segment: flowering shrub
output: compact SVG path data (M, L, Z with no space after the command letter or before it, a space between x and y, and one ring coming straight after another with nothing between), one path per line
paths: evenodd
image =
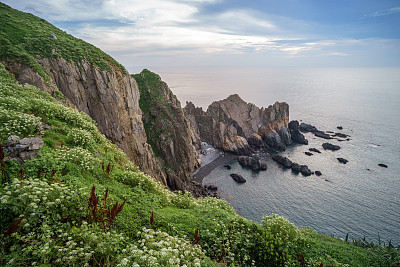
M72 144L77 145L84 148L91 148L94 144L93 135L88 131L84 129L74 128L70 130L67 136L67 138L68 142Z
M40 123L41 119L31 114L28 114L12 110L7 109L0 105L0 139L5 140L11 135L17 135L23 137L29 136L34 134L35 132L40 131Z
M129 256L121 260L121 262L116 266L194 266L205 266L207 261L202 262L206 257L201 247L197 245L193 245L189 242L181 238L171 236L164 232L159 231L155 231L151 229L144 228L136 234L140 237L138 244L130 246L127 252Z

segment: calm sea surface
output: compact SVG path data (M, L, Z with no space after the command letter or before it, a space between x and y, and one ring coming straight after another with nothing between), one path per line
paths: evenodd
M307 164L313 171L320 170L323 175L306 177L294 174L289 170L283 170L266 157L269 169L265 172L255 173L233 162L231 172L220 166L204 178L203 184L217 184L221 196L231 204L239 214L249 219L260 222L263 215L278 214L285 217L298 226L309 226L319 232L344 238L347 233L353 238L365 238L376 241L380 235L380 239L386 241L392 240L395 245L400 243L400 68L346 68L342 69L322 68L318 69L296 68L195 68L191 69L178 68L154 69L170 87L184 105L186 101L192 101L197 106L207 107L211 102L225 98L230 94L237 93L246 101L265 107L277 101L286 101L290 106L290 119L297 119L314 125L319 129L327 131L337 131L336 126L343 126L342 132L351 136L350 142L339 142L333 139L331 143L340 145L341 149L335 152L324 151L320 145L326 141L307 134L308 146L300 145L289 148L282 154L301 164ZM240 174L248 181L244 184L237 184L228 174L233 172ZM304 154L311 146L322 150L321 154L314 153L311 157ZM338 163L336 157L342 157L350 161L346 165ZM388 165L387 169L378 166L379 162Z

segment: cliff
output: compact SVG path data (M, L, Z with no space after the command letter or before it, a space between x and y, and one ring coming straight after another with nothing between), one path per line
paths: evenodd
M13 73L16 79L21 83L34 85L49 93L66 104L86 113L97 122L99 130L109 139L124 151L131 160L145 172L166 185L166 176L156 159L148 142L142 119L142 113L139 106L139 90L136 82L119 63L99 49L60 30L47 22L30 14L19 12L1 4L0 15L1 29L0 60L9 72Z
M196 146L199 147L201 142L199 137L191 127L184 114L179 101L166 84L158 75L147 70L143 70L141 73L133 76L139 84L140 96L139 104L143 112L143 121L148 139L148 143L152 146L155 153L163 163L164 169L167 175L168 186L172 189L181 189L184 183L190 181L193 172L200 164L196 150Z
M267 108L259 108L253 104L244 102L237 94L230 96L226 99L214 102L209 106L206 112L200 108L196 108L193 103L188 102L184 109L185 113L192 125L192 128L196 129L203 140L225 151L240 154L248 154L251 152L250 145L259 147L264 145L284 151L286 145L292 145L291 135L287 127L289 122L289 105L286 103L281 103L277 102Z

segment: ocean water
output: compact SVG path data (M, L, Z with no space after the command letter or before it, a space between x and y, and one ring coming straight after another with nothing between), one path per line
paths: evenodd
M329 141L342 147L339 151L324 151L321 145L325 140L306 133L309 145L297 145L289 148L281 154L300 164L307 164L312 171L320 170L323 175L306 177L284 170L266 156L260 155L268 162L268 170L264 172L253 172L233 162L230 172L221 166L217 168L204 178L203 184L214 184L218 186L220 195L230 203L240 215L260 223L263 215L278 214L287 218L297 226L310 226L318 232L343 238L348 234L352 238L366 238L373 241L381 240L400 245L400 68L322 68L318 69L306 68L166 68L154 69L170 87L184 105L186 101L192 101L196 105L205 108L213 101L225 98L230 94L237 93L246 101L265 107L277 101L286 101L290 106L290 119L297 119L314 125L321 130L338 132L337 126L344 126L341 132L351 136L349 142ZM248 181L244 184L237 184L228 174L239 173ZM312 147L318 148L322 153L308 156L303 153ZM350 161L345 165L337 162L337 157L342 157ZM387 164L388 168L378 167L379 163Z

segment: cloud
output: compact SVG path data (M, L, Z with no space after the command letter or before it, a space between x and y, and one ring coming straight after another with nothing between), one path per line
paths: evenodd
M382 10L380 10L366 15L363 17L376 17L385 16L393 14L398 13L400 12L400 6L399 6L391 8Z

